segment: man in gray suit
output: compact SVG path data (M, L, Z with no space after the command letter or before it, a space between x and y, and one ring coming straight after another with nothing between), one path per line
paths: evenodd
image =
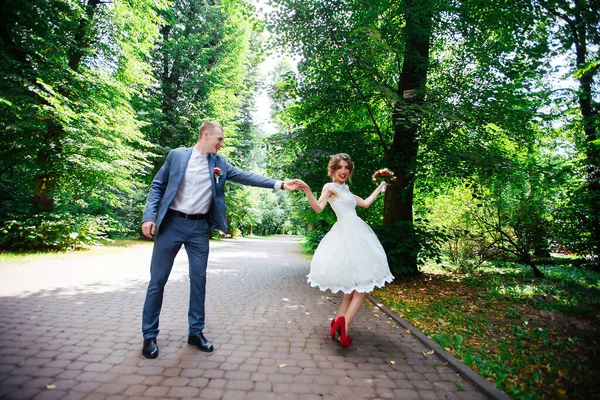
M214 122L206 122L199 128L199 139L194 147L173 149L152 182L142 220L142 232L149 238L155 237L150 270L151 276L146 295L142 318L143 347L142 354L147 358L155 358L159 355L156 340L158 335L159 317L163 299L164 289L178 251L184 244L189 258L190 297L188 314L189 330L188 343L205 352L213 352L213 346L202 334L205 324L205 290L210 228L215 228L227 233L227 224L224 191L227 179L246 185L268 188L296 190L296 181L277 181L237 169L227 162L225 158L216 154L223 147L224 133L222 127Z

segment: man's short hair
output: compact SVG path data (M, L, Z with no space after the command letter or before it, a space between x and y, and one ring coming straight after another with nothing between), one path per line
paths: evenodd
M216 122L212 121L207 121L202 124L199 129L199 136L201 136L204 131L209 131L210 133L214 133L218 128L222 133L224 131L221 125Z

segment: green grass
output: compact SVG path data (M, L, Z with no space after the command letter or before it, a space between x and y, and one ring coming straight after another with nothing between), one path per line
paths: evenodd
M458 273L458 269L429 265L421 276L402 280L372 293L381 301L484 377L515 399L589 398L597 396L600 388L600 370L598 362L598 339L600 315L600 274L580 268L555 266L540 266L546 277L539 279L534 277L529 267L513 263L499 263L484 265L465 274Z

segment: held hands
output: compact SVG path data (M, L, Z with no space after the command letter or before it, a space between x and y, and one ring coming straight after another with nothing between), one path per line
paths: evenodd
M284 182L284 186L283 188L290 191L299 190L299 183L302 182L301 180L297 179L291 179L293 180L288 180Z
M303 181L299 179L296 179L296 189L298 190L302 190L306 192L308 190L310 190L310 187Z
M299 190L303 190L306 193L310 192L311 190L308 184L307 184L303 181L299 179L297 179L298 184L297 187ZM321 196L325 196L325 198L332 197L330 198L335 198L339 195L338 194L337 192L331 189L327 189L322 192Z
M297 184L296 187L297 190L301 190L305 192L306 193L310 191L311 190L309 186L303 181L299 179L296 179Z
M142 231L145 236L151 239L154 235L156 230L156 226L155 222L147 221L149 222L144 222L142 225Z

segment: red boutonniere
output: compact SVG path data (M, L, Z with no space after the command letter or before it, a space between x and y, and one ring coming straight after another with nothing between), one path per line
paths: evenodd
M222 174L222 170L220 168L216 167L215 167L213 171L217 185L219 183L219 179Z

